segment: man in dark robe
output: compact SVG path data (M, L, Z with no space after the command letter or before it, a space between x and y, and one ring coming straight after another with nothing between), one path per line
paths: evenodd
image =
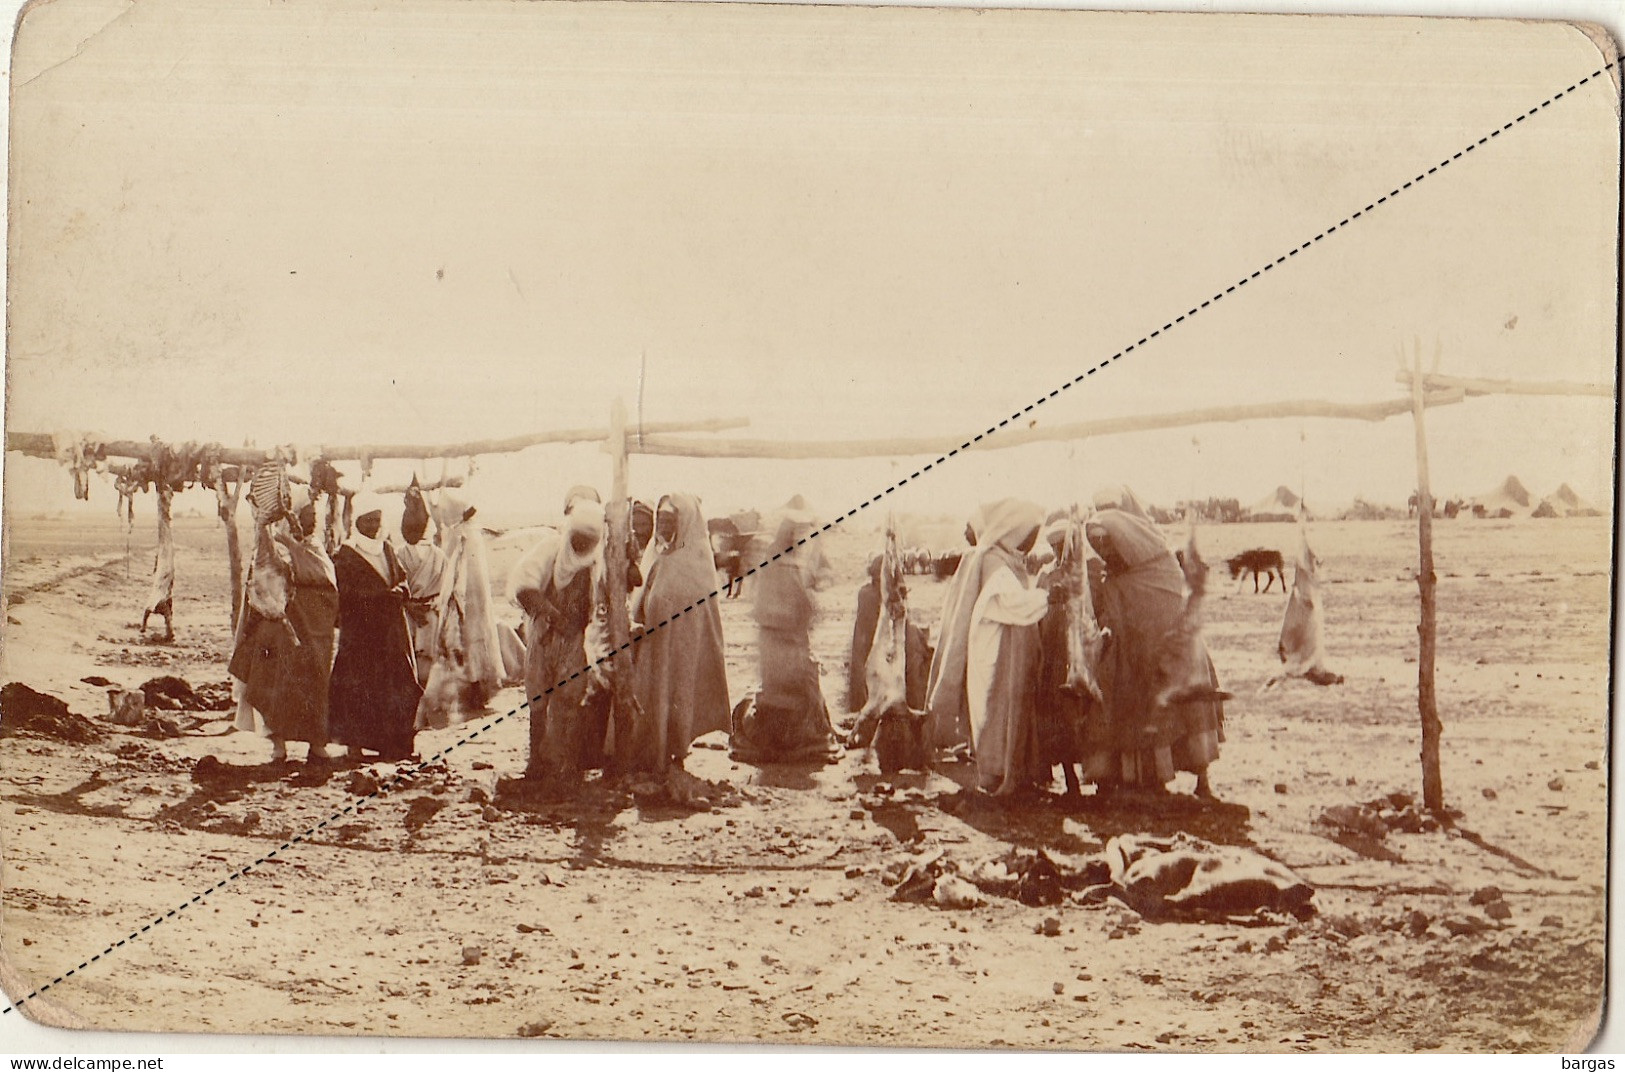
M339 595L340 635L329 691L329 719L332 741L348 746L351 759L360 759L365 749L387 760L404 759L412 754L416 711L422 697L405 608L408 597L406 576L390 544L379 536L382 520L381 509L369 509L355 518L355 530L333 559Z

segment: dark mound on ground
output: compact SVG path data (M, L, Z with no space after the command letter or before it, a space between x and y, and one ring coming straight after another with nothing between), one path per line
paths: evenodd
M226 711L234 707L230 683L205 684L195 689L182 678L166 675L151 679L140 686L148 709L176 711Z
M79 743L90 743L102 739L103 731L88 719L70 712L66 703L55 697L41 693L21 683L13 682L0 687L0 737L24 733Z

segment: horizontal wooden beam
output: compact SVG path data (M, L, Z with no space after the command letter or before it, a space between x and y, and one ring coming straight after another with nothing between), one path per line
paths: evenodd
M981 450L1004 449L1037 442L1076 440L1217 423L1304 417L1380 421L1411 412L1409 398L1353 404L1311 400L1250 404L1189 410L1171 413L1112 418L1050 426L1009 427L970 443L962 437L922 437L857 440L686 439L667 435L647 435L640 441L629 436L627 448L630 453L687 457L787 459L826 459L939 455L960 449ZM1465 398L1462 391L1438 391L1429 393L1424 404L1429 407L1459 403Z
M547 444L606 442L610 433L605 428L582 428L440 445L383 443L348 446L318 446L313 456L299 459L304 462L320 458L331 462L401 460L453 459L489 454L512 453ZM724 431L749 426L748 418L715 418L702 420L649 422L629 430L629 435ZM53 460L57 455L52 435L40 433L7 432L6 450ZM96 444L100 457L152 460L156 446L152 441L114 440ZM274 454L274 448L221 448L219 460L228 465L256 466Z
M1561 381L1538 382L1462 377L1423 373L1423 383L1426 390L1461 390L1469 397L1499 394L1504 395L1579 396L1613 398L1616 390L1612 385ZM1403 369L1396 373L1396 381L1407 386L1411 383L1412 370Z

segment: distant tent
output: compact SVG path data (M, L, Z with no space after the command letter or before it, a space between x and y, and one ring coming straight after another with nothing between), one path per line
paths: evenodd
M1530 516L1533 504L1532 497L1516 476L1509 475L1498 487L1471 500L1470 504L1474 517L1489 518L1510 518Z
M1601 512L1580 498L1566 482L1554 492L1541 501L1531 516L1538 518L1594 517L1601 516Z
M1298 518L1301 499L1289 488L1283 485L1277 487L1270 495L1249 507L1247 514L1249 520L1262 522L1271 521L1291 522Z

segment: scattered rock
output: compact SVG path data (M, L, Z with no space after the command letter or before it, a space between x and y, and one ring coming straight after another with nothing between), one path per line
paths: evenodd
M548 927L541 925L533 925L525 923L520 923L515 926L518 933L540 933L545 935L551 933Z
M471 764L471 769L478 771L485 770L494 770L493 764L483 761L476 761Z
M1274 786L1274 792L1277 794L1284 795L1288 793L1288 786L1284 783L1276 783Z
M1442 926L1456 936L1470 935L1480 933L1489 928L1489 924L1482 920L1469 917L1448 917L1440 921Z
M1471 895L1469 903L1474 906L1485 905L1503 900L1503 892L1497 887L1492 885L1480 888Z
M1056 995L1060 995L1064 994L1065 986L1063 982L1054 982L1052 985L1052 992Z
M985 903L980 896L977 887L962 879L952 875L943 875L936 880L932 896L934 901L943 908L956 909L972 908Z
M351 773L347 785L347 789L351 794L359 796L371 796L377 793L380 787L379 779L368 771L356 770Z
M860 808L854 808L849 811L849 820L863 820L867 814L865 810Z
M1396 791L1388 794L1387 799L1393 808L1397 810L1401 810L1411 807L1415 802L1415 798L1413 794L1401 791Z
M210 754L200 757L195 763L191 772L191 780L195 783L204 783L221 779L227 773L227 766L214 755Z
M1585 769L1590 770L1599 770L1599 762L1594 760L1593 761L1589 761L1584 764Z
M104 677L97 675L91 675L80 679L81 682L87 684L97 687L107 687L114 686L116 683Z
M1547 784L1549 789L1553 791L1562 791L1565 787L1564 781L1561 777L1557 777L1550 780Z
M482 956L482 948L476 945L466 945L462 947L462 963L466 966L472 966L477 965L481 962Z
M1037 929L1037 932L1047 937L1055 937L1060 935L1060 921L1054 916L1045 917Z
M1423 912L1419 910L1414 910L1407 914L1405 924L1407 934L1414 938L1419 938L1426 933L1431 923L1430 918Z
M1498 799L1496 791L1491 788L1486 787L1481 790L1484 799L1489 800L1494 800Z
M1562 919L1555 915L1546 915L1540 922L1540 927L1556 928L1560 928L1564 925Z
M503 814L495 807L488 804L481 811L482 819L487 823L493 823L499 821Z
M552 1022L547 1020L540 1020L520 1026L517 1030L518 1037L530 1038L542 1036L552 1028Z
M144 694L138 690L128 690L112 688L107 691L108 711L108 720L116 725L127 726L141 726L146 720Z
M1354 833L1378 839L1385 837L1389 827L1372 809L1358 805L1340 804L1331 806L1323 810L1319 817L1319 821L1327 825Z
M794 1030L798 1031L818 1026L818 1020L802 1012L790 1012L782 1015L781 1019Z
M431 796L419 796L411 801L403 821L408 830L415 832L421 828L446 806L446 802Z
M1513 914L1510 906L1503 901L1498 900L1484 906L1484 911L1489 917L1498 921L1504 921L1510 918Z

